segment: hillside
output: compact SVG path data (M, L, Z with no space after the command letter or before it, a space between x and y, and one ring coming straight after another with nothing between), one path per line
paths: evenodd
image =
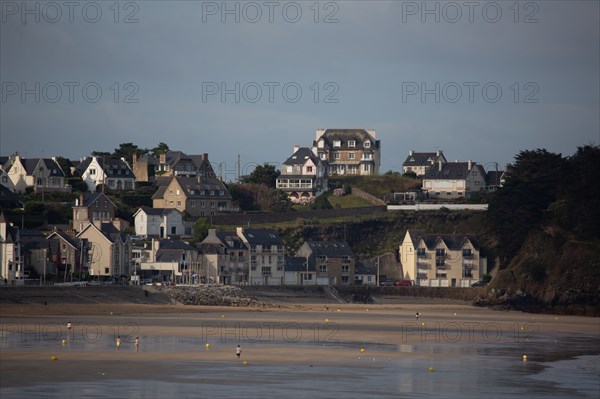
M487 230L498 255L500 270L491 283L487 293L480 297L476 303L483 305L496 305L527 310L550 310L568 313L600 316L600 207L600 147L585 146L570 158L540 150L521 152L516 158L515 166L504 187L492 197L486 219Z

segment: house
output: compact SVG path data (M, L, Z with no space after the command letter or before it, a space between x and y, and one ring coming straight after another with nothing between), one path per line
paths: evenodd
M135 189L135 176L130 166L124 158L118 159L105 159L101 157L92 156L94 157L84 159L78 166L81 177L87 185L89 192L96 192L98 186L104 184L108 189L118 191Z
M443 153L443 151L439 150L435 152L416 152L410 149L409 154L403 164L403 173L413 172L418 176L423 176L432 165L437 165L439 162L446 163L447 161Z
M135 152L132 157L132 169L135 176L137 182L153 182L155 179L156 167L158 164L159 160L155 157L149 153L140 156Z
M286 256L284 270L285 274L284 283L287 285L317 285L317 276L315 268L315 265L309 266L307 259L303 257L296 257Z
M197 248L185 242L178 240L158 240L152 239L151 245L143 248L136 248L134 251L139 254L134 257L140 261L135 263L136 267L133 271L134 275L138 275L143 278L166 283L195 283L199 282L199 276L203 271L200 253Z
M15 187L12 181L9 177L7 172L1 169L0 170L0 188L4 188L12 192L16 191L15 190Z
M72 222L72 226L75 231L80 232L90 223L99 225L99 223L110 223L115 219L116 206L104 193L100 192L101 193L95 193L81 194L79 198L75 200L75 204L72 209L73 217Z
M480 250L476 236L471 235L447 234L427 234L423 231L409 229L399 247L404 276L405 280L412 280L416 285L438 287L470 287L472 283L478 281L485 272L487 267L486 258L480 256Z
M502 170L495 170L486 172L485 180L486 184L485 191L495 191L499 188L503 186L506 181L506 172Z
M314 200L315 197L327 191L328 187L328 171L327 162L320 159L314 151L308 148L295 145L293 154L284 162L281 170L281 174L276 181L276 188L281 190L287 193L290 200L294 203L308 203Z
M220 180L214 177L207 177L199 176L193 177L176 176L157 180L160 185L158 189L152 197L154 208L168 208L175 209L182 213L187 213L194 217L201 217L239 211L239 209L232 206L232 198L225 186Z
M5 219L4 215L0 210L0 277L2 277L4 284L14 284L16 280L26 278L21 252L21 248L20 237L18 229L14 227Z
M65 174L60 165L56 162L56 158L21 158L20 155L16 154L12 163L7 171L8 177L11 181L16 193L25 193L27 188L33 188L35 193L54 192L71 192L71 187L65 182Z
M332 241L332 242L308 240L299 248L295 255L297 257L303 257L308 259L309 267L314 267L316 271L317 283L318 284L325 280L330 284L334 285L339 284L346 285L353 284L355 279L355 272L356 258L348 243L343 241Z
M370 267L365 264L358 262L355 268L355 276L354 283L355 285L372 286L377 286L377 267Z
M175 209L169 208L156 208L142 207L138 209L134 215L135 235L143 237L164 238L180 236L184 235L185 231L182 214Z
M316 152L321 160L328 162L330 174L335 175L372 175L379 174L381 159L381 141L376 139L376 130L368 129L318 129L316 132L316 138L312 146L316 148Z
M268 230L246 229L239 227L236 230L237 235L249 250L249 284L256 285L282 285L284 282L284 265L285 245L276 232Z
M56 229L46 237L48 244L50 254L47 260L50 266L46 266L45 273L51 273L55 270L60 277L61 272L73 273L80 276L87 274L88 270L88 242L84 239L78 239L63 232ZM44 271L36 268L37 273L41 276Z
M216 177L213 169L208 159L208 154L206 153L195 155L188 155L180 151L168 151L165 153L160 154L158 162L155 166L155 172L156 176L185 176L189 177L200 176L207 178L212 178Z
M218 281L223 284L238 284L236 285L248 284L250 264L249 248L245 244L241 237L237 236L237 232L219 232L214 229L209 229L207 237L200 243L199 247L207 264L206 269L210 277L218 274Z
M468 162L451 162L445 163L438 161L437 166L429 168L423 177L423 182L422 189L429 198L446 199L454 199L462 197L467 198L472 198L485 188L486 184L485 179L486 174L482 166L469 160Z
M75 236L79 239L85 239L88 243L89 274L93 276L126 276L130 274L131 256L131 240L129 235L121 232L111 223L89 223Z
M23 268L25 274L25 278L32 278L42 276L45 282L47 274L56 274L57 270L49 260L51 256L52 252L46 237L40 230L30 229L19 230Z

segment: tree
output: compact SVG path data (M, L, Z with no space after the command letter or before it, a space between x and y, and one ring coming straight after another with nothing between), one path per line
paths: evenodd
M276 169L274 165L272 165L265 163L265 164L257 166L253 172L249 175L241 177L241 183L251 183L264 184L270 187L274 188L276 185L276 178L280 175L280 171Z
M166 143L162 142L160 142L157 146L151 149L150 151L153 156L157 158L161 155L160 154L168 152L170 150L168 145Z
M131 143L123 143L119 145L119 148L115 149L112 157L117 159L124 158L130 165L133 160L133 154L142 155L149 151L147 150L142 150L136 145L130 142Z
M199 218L196 222L193 227L193 232L194 240L199 242L204 240L207 237L210 226L209 222L208 222L207 218Z

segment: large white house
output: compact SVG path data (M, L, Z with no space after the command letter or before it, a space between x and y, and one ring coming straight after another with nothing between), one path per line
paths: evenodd
M327 162L322 160L317 156L316 152L308 148L295 145L294 152L283 164L281 174L276 181L276 188L281 190L287 193L290 200L294 203L300 203L304 201L310 202L315 197L327 191L327 177L328 173Z
M87 185L89 192L95 192L98 185L104 184L111 190L135 190L135 176L130 166L124 159L105 159L94 156L91 158L87 158L82 161L79 166L80 173L83 180Z
M171 236L180 236L184 234L184 226L182 214L174 208L155 208L141 207L134 215L135 231L137 236L148 237L167 238Z
M443 163L439 160L437 165L430 167L423 177L423 181L422 190L426 192L429 198L448 199L461 198L459 197L471 198L485 188L486 184L486 173L482 166L472 161L464 162L453 162Z

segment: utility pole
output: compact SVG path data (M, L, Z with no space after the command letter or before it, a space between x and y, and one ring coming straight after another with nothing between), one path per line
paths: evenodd
M241 158L239 153L237 156L237 175L236 182L238 183L240 182L241 164Z

